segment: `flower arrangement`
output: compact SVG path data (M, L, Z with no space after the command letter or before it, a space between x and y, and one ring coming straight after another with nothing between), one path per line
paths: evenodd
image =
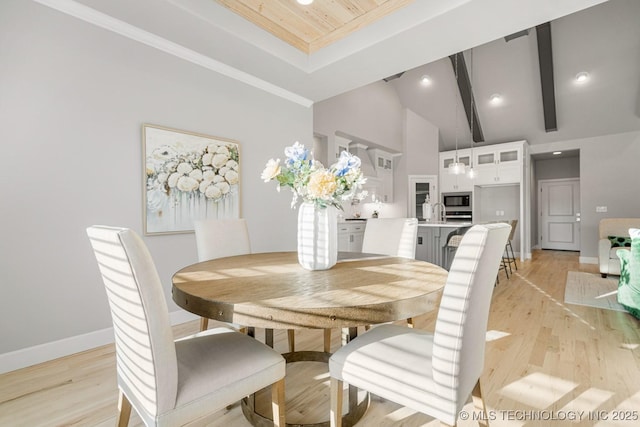
M287 147L284 151L286 158L282 165L280 159L270 159L261 175L265 183L274 180L278 182L278 191L283 187L290 187L293 193L292 208L300 201L313 203L318 207L334 206L342 211L342 202L354 198L362 199L366 196L366 192L358 192L366 181L360 169L361 162L359 158L346 151L341 152L339 160L327 169L319 162L313 159L312 153L297 141L293 146Z
M150 208L155 204L161 205L168 196L184 194L192 196L199 196L216 203L228 196L231 191L231 187L239 182L239 157L237 144L210 144L200 149L189 150L174 146L166 145L158 148L151 152L147 159L146 179Z

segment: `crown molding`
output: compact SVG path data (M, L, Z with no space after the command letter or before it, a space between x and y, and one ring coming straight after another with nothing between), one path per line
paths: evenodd
M308 108L313 105L313 101L268 82L248 73L242 71L154 34L103 13L72 0L32 0L38 3L86 22L110 31L159 50L217 73L236 80L282 98Z

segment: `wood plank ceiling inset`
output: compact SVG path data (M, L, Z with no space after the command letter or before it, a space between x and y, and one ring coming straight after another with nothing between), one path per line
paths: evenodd
M316 0L310 5L305 6L298 4L296 0L215 0L219 3L246 19L291 45L308 54L327 46L415 1L414 0Z

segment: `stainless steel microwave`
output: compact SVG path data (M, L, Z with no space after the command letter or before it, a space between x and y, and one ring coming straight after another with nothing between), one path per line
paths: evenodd
M460 193L445 193L442 195L443 203L447 209L447 211L452 210L456 210L460 211L465 210L472 210L471 199L471 192L462 192Z

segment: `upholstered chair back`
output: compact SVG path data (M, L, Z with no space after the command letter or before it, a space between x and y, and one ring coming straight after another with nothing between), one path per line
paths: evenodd
M480 377L483 369L485 344L489 310L496 274L511 228L510 224L497 223L474 226L465 233L452 263L444 289L437 317L434 335L433 360L433 376L437 389L437 394L443 398L443 408L454 420Z
M94 251L106 289L113 322L115 338L117 377L118 385L124 391L135 408L143 408L154 417L174 408L177 394L177 359L167 307L161 283L151 256L145 244L137 234L129 229L94 226L87 229L87 233Z
M207 220L198 220L194 222L197 249L199 261L204 261L224 257L247 254L251 253L250 241L247 226L245 219L211 219Z
M418 220L415 218L373 218L367 220L367 222L364 234L362 252L415 259Z

